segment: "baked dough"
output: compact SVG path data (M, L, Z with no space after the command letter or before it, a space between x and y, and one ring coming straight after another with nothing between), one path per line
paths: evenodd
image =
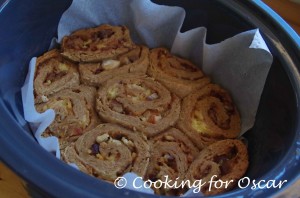
M128 73L145 74L147 70L149 63L149 48L142 46L137 46L137 47L123 54L107 59L101 61L97 63L79 63L79 70L82 83L93 86L100 86L104 84L108 80L118 75L122 75Z
M104 59L110 58L123 53L127 52L135 46L131 40L129 31L127 27L123 26L112 26L105 24L99 26L94 28L82 29L74 32L70 35L63 38L61 47L62 49L62 54L68 58L76 62L95 62L100 61Z
M149 68L147 73L153 77L167 87L170 91L174 93L181 98L183 98L194 90L203 87L209 83L210 79L204 75L204 73L195 65L191 62L187 60L174 55L170 53L167 49L163 48L155 48L150 51L150 63Z
M96 100L98 113L102 119L108 122L121 124L121 125L135 130L136 129L141 132L150 137L159 133L171 126L175 124L179 116L180 110L180 100L176 95L171 93L162 85L158 82L144 75L127 74L127 75L118 76L106 82L104 86L99 89L97 98Z
M201 149L218 140L232 138L237 138L240 133L241 127L240 118L239 113L232 100L229 94L226 90L215 84L210 84L198 90L196 90L183 99L182 108L178 122L178 126L185 134L189 136L196 146Z
M186 172L191 163L192 163L199 153L199 151L187 137L182 132L175 128L172 128L156 136L150 141L152 146L149 167L146 174L145 179L149 179L154 182L159 180L164 181L166 176L168 176L168 179L180 183L185 177ZM156 194L163 195L179 195L183 194L188 189L166 189L163 187L159 188L153 188Z
M202 183L206 182L206 185L202 187L201 192L207 195L213 195L228 191L234 187L237 183L239 179L243 177L248 167L248 154L247 149L243 142L239 140L226 139L215 143L202 150L200 154L196 160L191 164L187 173L186 178L192 182L196 180L202 180ZM215 181L220 179L224 182L228 182L228 186L224 185L217 189L214 185L211 185L211 189L209 189L209 182L211 178Z
M117 177L121 176L127 172L134 172L138 175L144 177L149 161L149 146L143 137L139 134L114 124L101 124L92 130L82 135L75 143L75 154L71 147L72 155L67 158L67 162L78 164L79 168L87 171L93 176L113 182Z
M51 123L43 134L45 136L51 136L53 135L59 138L60 144L60 148L63 149L68 145L68 142L72 142L78 138L82 134L98 125L101 122L95 110L95 100L96 88L81 85L72 89L66 89L59 92L49 97L49 101L44 103L39 104L35 105L38 112L42 112L48 109L52 109L56 112L55 120Z
M62 90L67 88L71 88L79 85L79 76L78 69L77 65L69 61L62 57L57 49L54 49L50 51L37 58L36 65L34 81L34 85L35 103L47 102L49 96Z

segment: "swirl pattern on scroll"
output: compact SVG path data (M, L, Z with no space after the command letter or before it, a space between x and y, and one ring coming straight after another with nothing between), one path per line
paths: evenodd
M178 127L184 131L194 142L200 149L218 140L230 138L235 138L239 135L240 131L240 118L239 113L227 91L226 91L219 86L214 84L209 84L203 88L192 93L185 98L184 99L182 105L182 109L178 123Z
M174 93L181 98L185 97L187 95L194 90L202 87L206 85L210 82L209 78L205 76L203 72L195 65L191 62L187 60L171 54L167 49L163 48L158 48L150 50L150 63L148 71L148 74L153 77L167 87L170 91Z
M168 179L173 181L177 180L179 182L184 179L187 170L189 166L198 155L199 151L193 144L182 132L175 128L172 128L154 137L151 141L152 145L151 152L151 156L148 170L145 178L155 182L159 180L163 181L165 176L168 176ZM166 189L162 187L158 189L154 187L154 191L158 194L163 195L179 195L184 193L185 189Z
M79 63L79 70L81 78L81 81L85 84L93 86L99 86L104 84L108 80L118 75L129 73L134 73L145 74L147 70L149 63L149 49L143 46L138 46L130 51L112 58L106 59L101 61L97 63Z
M57 49L55 49L48 52L37 58L36 65L35 75L34 80L34 85L35 103L47 102L49 96L59 91L67 88L71 88L79 85L79 75L77 65L67 60L62 57Z
M134 47L134 45L131 40L129 30L124 26L112 26L104 24L94 28L84 29L74 32L70 35L63 38L62 43L62 54L72 60L76 62L93 62L102 60L108 58L110 58L128 51Z
M93 128L98 125L100 121L96 112L94 108L95 103L95 99L96 89L92 87L84 86L79 86L72 89L66 89L59 92L49 97L49 101L44 103L38 104L36 106L37 111L42 112L48 109L53 109L56 114L55 119L48 127L45 132L44 136L54 135L60 139L61 148L64 148L64 142L72 141L77 138L85 132Z
M114 181L117 177L121 176L127 172L134 172L140 176L144 176L149 162L149 146L141 135L117 125L111 124L100 124L95 128L81 136L75 143L74 149L70 148L69 152L73 153L73 155L68 155L67 162L77 164L80 169L88 172L96 177L110 181Z
M179 116L180 108L180 99L175 95L170 93L166 88L156 81L151 78L141 75L135 75L132 74L128 75L119 76L110 80L98 91L98 95L96 100L98 112L101 118L108 122L117 123L130 128L139 130L147 136L149 137L154 135L175 124Z
M212 144L203 150L194 162L190 166L186 176L187 180L193 181L201 179L202 183L206 182L206 184L201 191L206 195L213 195L221 193L229 190L233 188L237 182L245 173L248 167L248 154L246 146L239 140L226 139L228 140L222 140ZM215 181L220 179L224 182L228 182L228 186L224 185L218 189L213 185L211 185L211 189L209 189L208 184L212 177L214 182ZM214 175L217 177L213 177Z

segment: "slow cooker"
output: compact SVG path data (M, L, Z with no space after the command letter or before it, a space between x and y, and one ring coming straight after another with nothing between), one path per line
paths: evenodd
M156 3L166 5L176 5L184 8L187 14L181 31L185 31L200 26L205 26L208 32L206 41L211 44L216 43L247 30L259 28L274 58L262 95L254 127L245 134L249 147L250 165L246 175L253 180L288 180L281 188L238 188L215 197L267 197L277 195L285 191L300 178L300 106L300 38L279 16L259 0L248 1L232 0L152 0ZM119 189L104 181L98 180L74 169L57 159L50 153L45 151L35 140L28 124L24 119L21 95L20 91L26 77L29 61L31 57L40 55L47 50L52 38L56 36L58 22L62 14L71 5L71 0L25 0L21 1L13 0L0 0L0 96L0 115L1 143L0 156L1 160L26 181L29 191L36 197L158 197L153 195L139 193L131 190Z

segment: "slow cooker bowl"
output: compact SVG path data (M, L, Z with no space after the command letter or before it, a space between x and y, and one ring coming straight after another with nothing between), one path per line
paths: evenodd
M159 4L182 6L186 11L187 15L183 25L182 32L201 25L207 27L207 43L216 43L241 32L255 28L259 28L274 58L262 95L254 127L245 134L249 144L250 166L246 174L252 180L288 180L281 189L259 189L253 190L249 187L244 189L237 188L216 197L254 196L265 197L273 195L285 190L299 178L300 136L299 116L300 92L300 40L296 33L275 13L260 1L216 0L184 0L152 0ZM21 1L13 0L0 0L0 61L0 137L0 158L5 163L26 181L30 189L34 191L36 196L49 197L156 197L152 195L143 194L128 190L118 190L112 185L84 174L68 166L40 147L34 138L26 121L24 120L20 90L24 82L28 69L28 64L31 57L40 55L48 49L51 39L56 35L57 25L62 14L71 4L71 0L25 0Z

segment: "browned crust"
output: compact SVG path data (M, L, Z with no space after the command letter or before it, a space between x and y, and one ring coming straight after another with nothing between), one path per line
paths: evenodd
M70 164L75 164L79 169L81 171L87 174L88 174L92 171L88 169L84 165L80 160L76 151L74 147L75 146L73 142L72 144L68 145L65 149L61 151L61 159L67 163Z

